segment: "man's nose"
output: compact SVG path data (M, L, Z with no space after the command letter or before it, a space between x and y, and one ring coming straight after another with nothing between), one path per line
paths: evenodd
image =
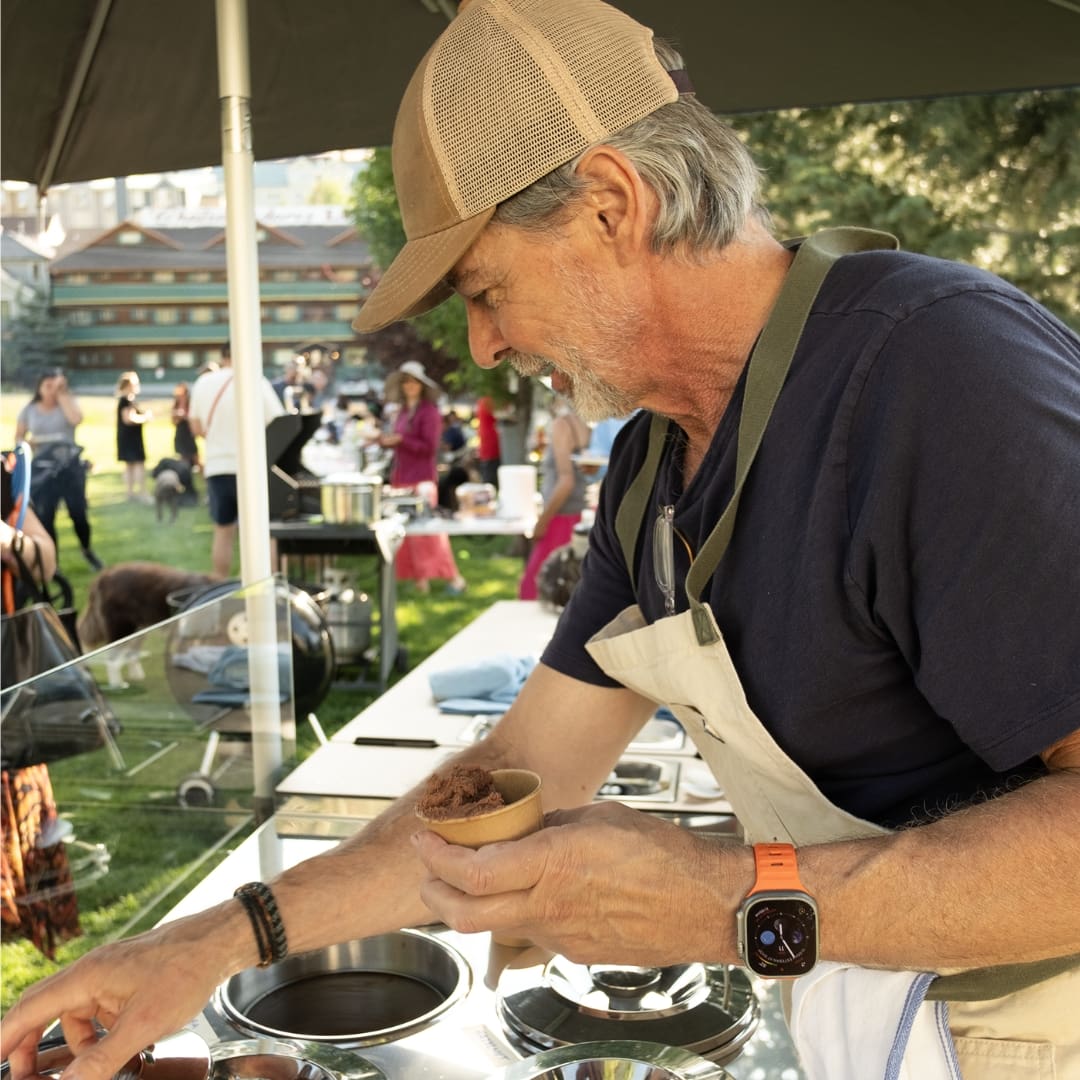
M491 314L480 309L474 309L470 306L467 310L468 331L470 350L475 363L479 366L486 369L497 367L501 360L501 354L510 347L499 331Z

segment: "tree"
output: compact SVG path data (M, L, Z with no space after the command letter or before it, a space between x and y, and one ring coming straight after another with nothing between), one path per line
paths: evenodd
M65 325L52 310L47 292L28 289L24 296L19 314L10 320L4 332L4 366L21 383L28 386L33 384L41 372L51 367L60 366L64 360Z
M1080 328L1080 170L1080 91L1060 90L807 109L737 117L733 121L764 170L766 199L780 235L799 235L833 224L865 224L896 233L906 249L980 265L1015 283L1076 328Z

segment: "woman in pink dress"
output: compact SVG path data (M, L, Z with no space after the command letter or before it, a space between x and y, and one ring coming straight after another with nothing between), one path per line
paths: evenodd
M415 487L429 484L428 493L433 506L437 496L437 460L443 424L438 405L439 387L426 373L422 364L416 361L408 361L386 378L385 399L399 404L391 432L380 436L378 445L395 450L390 482L393 487ZM458 570L448 536L442 535L406 537L397 554L395 566L398 580L413 580L419 592L428 592L430 579L447 579L449 591L458 595L465 590L466 582Z

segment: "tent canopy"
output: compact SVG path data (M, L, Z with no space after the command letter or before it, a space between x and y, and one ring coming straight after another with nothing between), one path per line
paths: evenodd
M778 108L1080 84L1080 0L908 0L904 4L841 0L619 0L617 4L681 48L700 99L720 114ZM47 186L57 183L217 164L222 161L214 0L2 0L0 7L0 176ZM259 0L249 6L254 157L267 159L389 143L397 105L412 70L455 8L451 0Z

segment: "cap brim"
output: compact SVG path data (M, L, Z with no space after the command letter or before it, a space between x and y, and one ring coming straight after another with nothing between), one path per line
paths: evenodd
M362 333L380 329L397 321L420 314L438 305L452 294L452 289L444 281L448 273L469 248L494 214L493 207L475 216L444 230L408 241L383 275L352 324L352 329Z

